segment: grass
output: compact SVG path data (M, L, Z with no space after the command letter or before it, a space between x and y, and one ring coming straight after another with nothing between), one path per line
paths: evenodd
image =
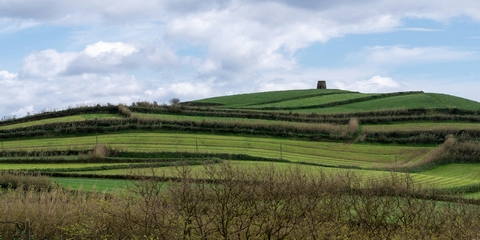
M419 173L415 173L409 174L417 184L421 184L428 187L435 187L441 189L456 187L460 187L475 184L480 184L480 164L452 164L439 167L434 169ZM298 167L301 171L320 176L320 172L339 174L349 171L353 172L365 178L382 178L390 176L390 172L386 171L355 169L346 169L326 167L306 165L295 163L276 162L226 161L235 168L250 170L249 169L274 167L280 171ZM134 173L139 173L143 175L151 175L151 168L144 168L142 169L135 169L134 171L127 169L119 169L95 171L76 172L82 174L113 175L126 175ZM171 177L178 176L179 167L171 166L166 167L156 168L156 172L157 176L162 176ZM192 174L201 178L207 178L204 166L198 165L193 166L188 166Z
M438 123L430 122L419 122L415 123L401 123L389 124L367 125L362 125L363 132L368 133L382 132L401 131L411 131L432 130L444 130L448 129L465 130L480 130L480 123L469 123L447 122Z
M286 121L266 120L261 119L241 118L233 118L215 117L193 116L178 115L162 114L154 114L136 113L139 117L158 119L173 121L173 120L178 121L184 120L200 122L202 121L217 122L227 123L238 122L243 123L274 124L279 124L279 123L287 125L298 126L302 126L311 124L315 126L315 123L290 122Z
M289 100L323 95L328 94L344 93L348 93L349 91L340 90L332 89L323 90L311 89L306 90L299 90L277 91L257 93L243 94L210 98L194 101L194 103L200 103L221 104L225 107L243 107L248 106Z
M456 108L476 111L480 109L480 103L478 102L462 98L444 94L428 93L421 93L417 94L395 96L379 99L371 100L363 102L352 103L333 107L301 110L296 110L299 112L307 112L330 113L353 112L378 110L399 109L422 108Z
M298 167L300 170L314 174L321 172L319 171L332 172L339 172L348 171L345 169L316 166L307 165L291 162L292 163L284 162L272 162L250 161L229 160L224 163L230 164L235 168L243 169L266 168L274 167L280 171ZM132 170L126 169L113 169L111 170L89 171L76 172L79 174L116 175L121 175L132 174ZM163 167L156 168L156 172L157 176L173 177L178 175L178 171L182 168L177 166L169 166ZM187 166L191 173L201 178L206 178L205 166L201 165L195 165L193 166ZM369 176L382 176L389 173L384 171L383 171L352 169L347 170L359 173L368 173ZM135 169L133 172L147 175L151 175L151 168L141 168L139 169Z
M440 166L434 169L415 174L416 175L427 177L433 177L440 178L434 182L443 186L455 185L453 186L463 185L476 184L480 184L480 164L449 164L451 165Z
M252 108L275 107L286 107L290 108L311 106L323 104L331 102L349 100L361 97L371 96L373 94L365 94L331 89L325 90L315 90L301 90L281 91L234 95L210 98L193 101L195 103L203 103L222 104L222 107L238 108L245 107ZM475 111L480 110L480 103L475 101L444 94L428 93L413 94L394 96L348 104L332 107L324 108L295 110L301 112L309 112L332 113L367 111L386 109L423 108L455 108L471 110Z
M432 150L432 147L422 147L363 144L348 144L333 142L322 142L266 138L259 138L198 134L149 133L124 133L103 135L98 137L99 143L105 143L114 148L132 151L162 151L195 152L198 148L198 152L244 154L261 157L274 158L283 158L291 161L315 163L335 166L342 165L362 167L372 167L399 162L415 161ZM92 148L96 140L94 135L86 137L78 137L43 139L21 140L4 142L4 149L20 149L27 150L55 148L59 150L73 148Z
M384 144L368 144L364 143L348 144L337 142L327 142L268 137L160 132L156 133L146 132L126 132L115 134L100 134L96 136L73 136L14 140L6 139L2 141L2 150L47 150L86 149L91 150L96 143L107 144L113 148L136 152L158 152L162 151L185 152L246 154L252 156L286 160L290 162L224 160L234 166L243 169L273 166L281 170L296 167L312 174L322 171L332 173L348 171L344 168L364 168L348 170L365 176L377 178L389 176L389 171L372 170L376 168L415 163L433 151L434 146L419 145L415 146ZM373 95L337 90L318 90L314 89L245 94L205 99L193 102L223 104L222 108L262 108L266 107L287 108L300 108L365 97ZM458 108L476 111L480 109L480 103L444 94L416 93L346 104L333 107L292 111L330 113L353 112L389 109L427 108ZM425 171L410 174L416 182L441 188L451 188L480 185L480 164L452 164ZM49 164L0 164L0 169L7 170L40 170L45 169L67 172L67 169L82 170L74 173L87 173L101 175L117 175L148 174L149 169L112 169L117 165L128 165L128 163L74 163L78 156L70 156L73 163ZM363 132L438 130L449 129L457 129L461 130L480 129L480 124L452 122L443 123L427 122L405 122L396 124L362 125ZM317 126L315 124L253 119L187 116L162 114L138 114L142 118L157 118L168 120L235 122L294 125L299 126ZM102 190L122 189L132 183L124 180L72 178L55 178L56 182L74 189L81 187L88 190ZM0 129L11 129L58 122L72 122L85 120L118 117L116 114L86 114L74 116L63 117L2 126ZM175 176L176 167L168 166L157 169L160 173L167 176ZM201 165L188 167L194 174L205 174ZM112 166L111 170L92 171L104 166ZM476 197L474 193L466 197Z
M46 124L60 122L75 122L79 121L92 120L96 118L99 119L118 117L120 117L119 115L115 114L81 114L83 115L79 115L62 117L46 119L21 123L2 126L0 126L0 130L8 130L12 129L19 128L34 126Z
M100 191L104 191L111 192L121 190L132 186L132 182L129 180L106 179L88 178L70 178L56 177L51 179L65 188L69 188L73 190L77 190L81 189L89 191L94 191L92 190Z
M375 94L352 93L337 94L320 96L318 96L291 100L283 101L275 103L265 104L253 105L248 107L255 108L286 108L303 107L307 107L320 105L339 101L343 101L366 97L374 95Z

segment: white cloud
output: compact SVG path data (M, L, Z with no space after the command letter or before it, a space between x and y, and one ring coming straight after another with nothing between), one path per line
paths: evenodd
M127 44L126 44L119 42L105 42L101 41L96 43L88 45L83 52L88 56L93 58L97 58L102 55L118 56L123 57L128 56L137 51L138 51L134 46ZM113 61L116 62L112 64L114 64L118 61Z
M389 92L398 91L402 88L400 84L392 79L391 77L383 77L378 75L374 76L367 80L362 80L355 82L352 84L347 84L341 81L336 84L340 89L344 89L362 92L368 93L371 92L375 93L376 92Z
M36 21L28 20L23 20L3 19L0 18L0 34L6 34L26 29L40 25L40 23Z
M12 79L16 78L17 74L13 73L9 73L8 71L3 70L1 71L0 72L0 79L5 80Z
M29 114L33 114L35 111L34 112L34 107L33 105L29 105L25 107L23 107L13 112L12 111L12 115L19 116L24 116Z
M204 97L209 95L213 92L212 91L213 86L211 86L207 83L196 83L183 82L179 83L175 83L171 85L168 89L168 90L176 96L180 97L195 98Z
M162 45L157 47L153 46L143 46L145 45L136 46L120 42L105 42L101 41L96 43L88 45L83 51L77 52L57 52L56 50L50 49L28 55L24 60L22 71L22 76L26 78L32 77L37 78L52 78L64 75L77 75L87 73L104 73L123 72L140 68L147 67L155 69L165 66L174 66L179 64L179 60L173 51Z
M390 47L375 47L371 49L369 60L380 63L385 63L424 62L445 61L462 60L466 60L472 57L477 57L479 56L478 52L457 50L446 47L418 47L408 48L400 46L396 46Z
M476 50L461 49L457 49L450 47L443 46L435 47L411 47L399 45L395 46L384 46L366 47L360 51L349 54L347 58L346 63L366 66L378 68L383 67L397 67L404 64L425 64L450 61L462 61L480 59L480 52Z
M56 76L63 73L69 65L78 55L78 53L71 52L61 53L51 49L50 49L39 52L31 54L24 59L24 63L22 72L24 76L29 77L41 77L48 78Z
M0 100L3 104L3 113L11 115L35 111L40 111L45 108L60 108L85 102L96 103L130 103L141 99L145 99L145 92L154 87L141 81L130 75L120 74L112 74L105 76L101 76L94 74L83 74L72 76L61 76L49 81L41 81L33 79L14 79L13 84L5 85L0 80ZM152 99L146 98L152 101Z

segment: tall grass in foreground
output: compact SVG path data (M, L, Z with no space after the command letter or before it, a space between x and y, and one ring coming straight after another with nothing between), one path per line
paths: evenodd
M153 178L140 175L135 178L134 187L121 193L110 195L98 192L69 191L58 188L37 191L33 190L8 189L0 194L0 216L9 218L1 220L19 221L31 219L33 239L454 239L472 239L480 237L476 228L480 222L480 207L459 202L451 203L434 201L436 194L434 190L426 190L413 183L410 177L392 174L390 178L365 180L352 172L333 175L323 173L311 175L298 169L282 170L266 168L239 169L225 163L222 167L205 166L204 173L208 176L205 180L198 179L187 167L180 167L175 170L178 181L165 183L159 182ZM15 233L9 226L0 225L1 237L11 239Z

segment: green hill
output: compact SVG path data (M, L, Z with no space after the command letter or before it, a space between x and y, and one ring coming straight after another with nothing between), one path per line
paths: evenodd
M73 219L71 224L61 225L64 221L49 224L64 232L58 236L65 238L70 232L87 239L120 238L110 234L137 226L142 237L165 236L163 231L176 223L184 227L194 226L198 230L206 226L216 231L223 216L231 216L229 221L240 227L249 222L259 235L258 239L268 239L260 233L271 232L270 223L283 224L291 214L298 214L296 218L297 233L277 238L308 239L305 229L320 230L327 234L323 238L329 239L332 226L342 226L344 233L354 231L350 237L342 233L338 238L366 239L375 238L421 239L447 236L431 223L451 224L462 233L467 229L458 224L466 223L470 232L478 234L480 196L480 103L450 95L418 92L377 93L369 94L337 90L292 90L218 97L167 106L146 102L136 102L129 106L109 104L47 112L0 121L0 182L3 205L10 206L4 215L16 219L30 219L41 230L40 219ZM170 232L173 239L179 238L198 239L187 235L183 227L175 228ZM419 224L427 225L426 232L438 234L434 237L404 234L417 233ZM141 231L148 226L163 230L147 235ZM203 239L232 238L218 235L197 237ZM105 234L102 238L92 234L103 229ZM451 233L447 238L452 239L460 235ZM390 229L397 231L395 236L390 234ZM93 217L84 217L87 210ZM44 239L61 238L50 235ZM313 220L304 220L310 215Z
M140 102L127 106L106 105L49 112L0 122L0 168L52 174L64 177L90 177L125 178L129 169L155 167L166 169L179 164L191 165L233 163L238 165L271 164L278 166L300 166L304 169L342 170L353 169L374 177L383 176L392 170L414 173L418 176L429 175L425 179L415 176L420 182L431 183L436 176L443 179L438 188L464 188L468 185L469 192L476 192L480 184L472 178L467 181L461 180L458 174L444 177L451 164L480 164L479 140L480 136L480 103L474 101L444 94L418 92L372 93L368 94L341 90L319 90L313 89L269 92L217 97L183 103L177 106L169 106ZM453 144L445 146L450 139L455 139ZM442 171L434 171L438 166L442 166ZM470 176L475 175L473 166Z
M225 96L204 99L190 102L193 104L202 105L215 105L232 108L233 107L246 107L256 105L264 104L275 103L293 100L302 99L320 96L326 96L334 94L338 94L355 93L350 91L329 89L320 91L316 90L296 90L278 91L244 94Z
M352 112L393 109L405 109L424 108L428 109L441 108L453 108L476 111L480 110L480 103L475 101L444 94L417 92L405 92L377 94L369 94L332 89L328 90L302 90L278 91L259 93L243 94L210 98L187 102L192 105L204 105L215 106L219 108L252 109L277 110L294 110L305 112L316 112L331 113Z

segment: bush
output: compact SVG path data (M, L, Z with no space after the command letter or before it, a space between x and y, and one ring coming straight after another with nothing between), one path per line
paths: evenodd
M37 174L31 174L16 172L10 172L0 171L0 187L5 188L9 188L14 189L18 188L25 189L51 189L55 186L48 177Z
M93 150L88 152L88 155L90 159L102 159L109 156L111 151L111 148L107 145L109 144L96 144L93 149Z

